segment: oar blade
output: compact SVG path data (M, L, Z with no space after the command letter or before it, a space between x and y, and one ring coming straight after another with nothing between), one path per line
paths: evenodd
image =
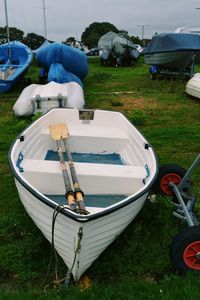
M49 126L50 136L51 134L52 139L57 140L64 139L68 137L68 130L66 125L64 124L54 124Z
M67 139L69 134L68 128L67 128L66 124L59 124L60 130L61 130L62 138L63 139Z
M49 127L49 131L52 138L52 139L56 140L60 140L62 137L62 133L59 126L58 125L58 124L54 125L50 125Z

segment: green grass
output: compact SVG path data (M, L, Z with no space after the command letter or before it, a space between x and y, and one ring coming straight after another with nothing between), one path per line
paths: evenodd
M0 170L1 174L0 189L0 299L127 299L198 299L200 292L200 278L196 275L179 276L173 269L169 259L169 247L173 238L186 226L172 215L173 207L168 198L158 197L155 203L147 201L143 209L136 218L127 228L102 254L84 274L90 279L90 287L84 290L72 284L68 289L62 290L62 286L48 289L46 294L44 294L42 282L46 274L51 249L49 244L26 213L19 199L15 186L13 177L8 166L7 156L9 148L14 139L34 118L26 118L18 119L13 115L12 107L26 84L22 82L11 91L0 96ZM200 130L200 101L186 96L185 91L186 80L151 80L148 71L148 67L144 65L142 59L136 64L129 68L116 68L100 66L98 59L91 59L89 63L89 74L84 83L85 100L87 108L96 108L119 111L125 114L138 128L155 148L157 153L160 164L175 163L188 168L199 152ZM34 62L26 76L31 77L33 83L37 83L37 67ZM196 193L200 196L199 182L200 168L194 172L193 181ZM58 262L60 279L66 274L66 268L60 258ZM54 271L52 267L46 283L51 282L54 278ZM196 213L200 214L200 206L197 202Z

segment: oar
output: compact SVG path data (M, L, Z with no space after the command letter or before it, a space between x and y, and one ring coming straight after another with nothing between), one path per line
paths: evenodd
M65 187L66 192L65 196L68 202L68 204L71 210L74 211L76 210L76 206L74 192L71 187L70 179L69 178L66 165L63 154L61 146L62 132L60 129L61 128L57 125L50 125L49 128L50 134L52 138L53 139L55 140L60 161L60 165L62 170Z
M85 211L84 196L84 194L80 187L79 181L78 180L71 153L70 152L67 139L69 135L69 132L67 126L64 124L59 124L61 132L62 132L62 137L69 165L71 173L75 195L78 205L79 209Z

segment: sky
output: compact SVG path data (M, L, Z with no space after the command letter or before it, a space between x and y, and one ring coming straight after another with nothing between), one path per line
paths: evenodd
M81 39L81 35L90 24L94 22L108 22L116 26L119 30L122 29L128 31L129 35L138 36L142 39L142 27L144 30L144 38L150 38L156 33L173 32L177 27L190 26L200 26L200 9L195 9L200 6L200 0L181 0L177 1L171 0L84 0L45 0L45 13L46 17L47 39L60 42L72 36L79 40ZM7 0L9 26L23 30L25 34L32 32L44 36L44 31L43 0ZM5 19L4 0L0 0L0 26L5 26L6 22Z

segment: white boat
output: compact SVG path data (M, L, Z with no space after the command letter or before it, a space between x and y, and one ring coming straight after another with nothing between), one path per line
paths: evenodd
M191 96L198 98L200 98L200 73L195 73L193 77L187 82L186 87L186 93L190 95Z
M75 82L70 82L61 84L52 81L44 85L34 84L30 85L24 89L15 103L13 107L14 114L19 117L25 116L27 117L39 112L45 113L52 108L63 107L83 109L85 104L83 90L79 84Z
M19 196L25 208L35 223L47 239L52 243L52 233L54 237L54 247L67 266L75 281L79 280L81 276L105 249L133 220L143 206L156 176L158 167L155 153L152 147L139 131L120 113L116 112L98 110L92 111L72 109L58 109L51 110L37 120L20 134L11 147L9 154L9 161L14 177ZM73 188L76 192L77 187L74 183L71 168L73 162L70 158L70 168L66 158L59 161L57 150L61 156L65 152L64 141L66 139L67 147L73 159L78 181L78 191L80 197L80 187L84 194L84 204L77 195L79 209L74 210ZM69 134L55 137L56 128L60 132L59 126L64 127ZM59 212L55 221L54 230L52 226L52 220L56 210ZM71 187L70 194L66 186L70 183ZM65 197L66 192L69 204Z
M177 33L187 33L196 34L200 34L200 27L198 26L194 27L196 26L191 27L189 26L183 26L185 27L180 27L176 28L174 32Z

